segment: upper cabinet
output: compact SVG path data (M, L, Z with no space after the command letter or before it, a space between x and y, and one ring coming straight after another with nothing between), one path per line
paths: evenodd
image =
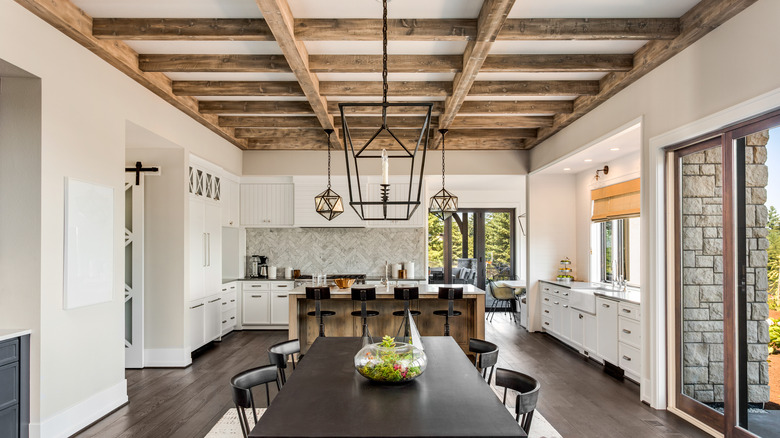
M327 176L312 176L310 177L295 177L295 226L300 227L365 227L366 225L349 205L349 192L346 180L344 176L331 177L331 189L341 196L344 208L344 212L330 221L315 211L315 197L327 188Z
M189 165L189 193L198 198L209 199L215 201L220 201L222 197L222 178L216 172L205 169L195 164Z
M248 227L267 227L292 226L294 222L294 189L292 183L241 183L240 188L240 225Z
M239 227L239 183L226 177L222 179L221 184L222 220L222 227Z

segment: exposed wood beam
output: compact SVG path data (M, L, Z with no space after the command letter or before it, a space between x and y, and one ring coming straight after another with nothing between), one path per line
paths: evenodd
M674 18L540 18L535 19L507 19L498 36L497 40L669 40L678 36L680 32L679 20Z
M223 128L218 125L216 116L210 115L204 115L198 112L198 103L196 99L189 97L176 96L172 91L170 78L161 73L151 73L141 71L138 66L138 55L135 51L122 41L106 41L95 38L92 34L92 18L67 0L17 0L17 2L45 21L145 87L221 137L242 149L246 148L246 143L233 137L233 129Z
M672 39L679 35L679 20L674 18L540 18L536 19L507 19L504 26L497 36L497 40L637 40ZM275 41L272 34L264 19L162 18L94 18L93 35L101 39L140 40L196 40ZM477 33L477 19L388 19L388 38L394 41L464 41L473 40ZM300 41L381 41L381 19L295 19L295 37Z
M474 96L566 96L593 95L599 92L599 81L477 81L472 84L469 95Z
M453 88L452 95L445 100L445 109L439 120L439 128L444 129L448 128L451 124L469 92L501 28L506 20L508 14L514 4L514 0L484 0L477 22L477 34L475 40L469 41L463 56L463 67L461 72L456 75L453 81Z
M181 96L206 96L210 95L219 96L305 96L298 82L292 81L267 82L265 81L174 81L172 84L174 94Z
M388 108L388 115L410 115L415 114L420 115L424 115L425 112L422 107L406 107L396 106ZM375 108L355 106L345 107L345 114L365 114L367 115L376 114L377 109ZM331 114L340 114L339 101L329 101L328 109ZM439 115L443 108L443 102L434 100L432 110L432 115ZM369 102L372 103L376 103L382 100L380 99ZM348 103L361 103L351 101ZM370 103L366 101L362 103Z
M573 101L470 101L468 100L463 103L458 115L464 115L468 114L477 115L500 114L507 115L553 115L561 113L569 113L573 111Z
M415 117L409 116L396 116L387 118L387 124L392 129L396 129L415 130L419 133L423 126L424 116ZM351 133L353 129L373 128L375 132L381 125L381 117L377 115L373 116L347 116L347 121ZM336 117L335 119L337 126L342 127L342 117ZM429 126L435 126L437 120L433 116Z
M327 101L320 93L320 85L317 76L309 71L308 60L308 52L303 42L296 40L294 33L294 18L286 0L255 0L285 57L289 66L295 75L300 85L323 129L335 129L332 116L327 112ZM339 143L338 134L334 139L334 145Z
M591 96L583 96L575 99L573 112L556 116L554 125L548 128L540 129L538 138L527 145L531 148L558 132L601 104L695 42L714 29L757 1L758 0L702 0L680 18L681 31L678 37L670 41L650 41L638 50L634 55L634 66L631 71L622 73L611 73L602 78L599 92Z
M454 129L457 128L473 128L477 129L482 128L531 128L550 127L553 123L553 117L549 116L541 116L537 117L529 116L467 116L469 117L457 116L450 126Z
M326 150L326 139L320 132L319 137L290 135L273 137L267 136L260 138L247 138L248 149L253 150ZM455 139L447 135L447 150L524 150L526 139L516 138L493 138L471 139ZM369 150L378 150L398 145L385 138L376 140L370 145Z
M325 82L321 82L321 94L328 96L381 96L376 102L381 102L382 90L382 83L370 81L329 81ZM388 96L445 96L450 92L451 84L448 82L426 82L404 81L394 81L388 83Z
M453 128L447 132L447 138L448 144L451 139L465 140L494 139L506 139L535 138L537 134L537 128L483 128ZM350 129L351 137L365 140L371 137L377 131L374 129ZM417 135L408 130L399 131L402 138L411 138ZM431 140L439 136L435 129L430 129Z
M190 40L213 41L223 40L240 41L274 41L273 35L264 19L219 19L197 18L93 18L92 33L95 37L102 39L135 40Z
M286 116L281 116L277 117L271 116L261 116L257 117L243 116L219 116L219 122L220 126L231 127L246 127L269 128L284 128L307 129L316 129L321 136L321 127L316 117L296 116L292 117ZM240 137L237 131L236 136Z
M559 55L534 54L530 55L488 55L479 72L598 72L629 71L633 65L633 56L629 54L563 54Z
M388 39L396 41L461 41L473 39L476 34L476 20L470 19L388 19ZM302 41L381 41L382 29L382 19L295 19L295 36Z
M237 55L207 54L141 54L139 58L139 68L144 71L151 72L291 72L290 66L282 55Z
M394 73L440 72L453 73L461 70L462 62L462 57L457 55L388 55L388 70ZM309 55L309 65L312 72L370 72L382 73L382 55Z
M204 114L268 114L279 115L283 114L290 115L314 115L310 105L307 101L199 101L199 111Z

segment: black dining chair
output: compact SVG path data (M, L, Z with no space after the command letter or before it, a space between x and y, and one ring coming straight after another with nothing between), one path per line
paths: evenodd
M293 371L296 366L295 354L299 354L299 360L303 357L300 354L300 343L298 339L295 339L275 344L268 348L267 353L268 353L269 361L277 367L279 374L280 386L286 385L286 372L288 360L291 359Z
M351 312L352 317L361 317L362 331L361 337L371 339L367 324L367 318L378 316L379 312L375 310L367 310L367 301L371 301L376 300L376 288L373 286L351 286L351 297L353 301L359 301L361 304L361 310Z
M392 315L398 317L405 317L407 310L412 317L420 315L422 313L417 310L410 310L410 306L411 300L415 300L419 299L419 287L415 286L402 286L398 287L394 287L394 300L403 301L404 306L403 310L396 311L392 312ZM403 329L403 337L407 339L411 338L410 328L406 319L404 318L396 334L397 338Z
M264 384L266 388L266 407L270 406L270 393L268 383L275 382L277 386L277 390L281 389L277 375L277 367L272 364L262 366L244 371L232 377L230 381L232 389L233 400L236 408L243 435L246 438L250 431L250 427L246 413L246 409L251 409L255 424L256 424L259 418L252 393L252 388ZM260 417L266 411L261 408Z
M445 317L445 328L444 335L449 337L450 333L449 318L454 317L461 316L462 312L454 310L454 300L463 300L463 288L445 287L439 287L438 296L439 300L448 300L448 310L435 310L432 314Z
M487 378L486 382L490 384L498 358L499 350L497 345L491 342L475 338L469 338L469 351L476 354L475 365L481 372L483 378ZM488 369L490 370L488 375Z
M512 389L518 393L515 403L516 420L527 435L529 433L533 416L538 399L540 388L540 383L535 379L525 374L516 371L500 368L496 368L496 373L495 386L504 388L503 403L506 406L507 390Z
M323 318L336 315L335 311L321 310L321 301L324 300L330 299L331 296L329 287L306 287L305 289L306 299L315 301L315 311L306 312L308 316L314 316L318 322L319 328L319 336L325 337Z

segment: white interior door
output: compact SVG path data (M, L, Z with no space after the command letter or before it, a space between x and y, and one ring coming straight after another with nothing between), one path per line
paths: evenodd
M135 185L136 173L127 173L125 184L125 298L124 302L125 310L125 328L124 332L125 352L125 362L126 368L143 368L144 362L143 328L144 324L143 311L143 232L144 178L142 173L139 178L139 185Z

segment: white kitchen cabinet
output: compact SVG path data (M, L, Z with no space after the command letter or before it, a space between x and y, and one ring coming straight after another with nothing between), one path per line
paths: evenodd
M315 177L295 177L295 186L294 206L295 214L295 226L300 227L363 227L367 225L359 217L349 204L349 192L346 177L342 176L332 176L331 181L331 189L342 197L344 212L330 221L315 211L315 197L327 188L327 177L323 176Z
M239 217L240 213L239 206L239 183L223 177L221 185L222 191L221 204L222 202L222 227L239 227Z
M597 350L598 356L604 360L615 365L619 365L618 344L618 302L600 297L596 297L596 302L598 343Z
M242 226L255 227L292 226L294 222L294 189L292 183L246 183L240 185L240 222Z
M220 306L221 314L221 324L222 336L234 330L237 324L238 294L237 292L238 286L237 282L231 282L222 285Z
M204 343L209 342L220 337L222 332L221 317L221 296L219 295L209 297L205 300L204 331Z
M573 309L570 313L570 323L571 329L570 344L580 352L584 351L583 350L584 332L584 312Z
M585 354L601 362L601 360L598 356L598 342L597 319L595 315L583 312L583 337L582 346Z
M569 341L571 336L571 327L569 301L556 296L553 302L553 324L556 335L564 341Z
M243 297L243 303L242 325L266 325L270 324L270 307L271 291L258 291L244 292Z
M640 313L640 306L631 303L621 302L618 306L618 334L619 366L624 369L626 376L636 381L639 381L641 370L641 336Z
M271 324L278 325L287 325L289 322L289 298L288 291L284 291L274 290L271 295Z
M189 296L191 300L205 297L220 292L222 270L221 261L221 212L219 204L190 196L189 205L190 267L189 271L190 283L190 292Z
M205 300L202 299L190 301L188 305L189 327L189 337L191 352L205 344Z

